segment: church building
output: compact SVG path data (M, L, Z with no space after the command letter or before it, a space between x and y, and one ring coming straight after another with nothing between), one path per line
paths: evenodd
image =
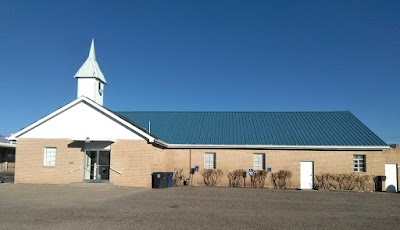
M350 112L344 111L320 112L164 112L112 111L103 106L103 101L107 82L96 60L94 41L92 40L89 56L75 75L77 82L77 98L53 112L24 128L10 137L16 144L15 183L50 184L90 183L94 182L111 183L118 186L152 187L152 172L172 172L176 170L183 170L183 174L187 179L191 175L191 185L204 186L203 179L200 173L203 169L221 169L225 175L234 170L239 169L267 170L272 173L281 170L292 171L291 188L312 189L314 175L322 173L351 173L363 175L386 175L386 187L391 185L397 192L399 155L390 151L388 145L383 141ZM229 180L225 176L218 186L227 186ZM200 172L192 172L193 168L198 168Z

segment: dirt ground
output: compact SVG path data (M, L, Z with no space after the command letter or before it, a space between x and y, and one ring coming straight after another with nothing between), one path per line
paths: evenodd
M63 186L51 185L28 185L0 184L0 229L152 229L379 229L397 229L400 225L400 194L365 192L306 191L294 190L279 190L244 188L180 187L165 189L130 188L107 185L88 184Z

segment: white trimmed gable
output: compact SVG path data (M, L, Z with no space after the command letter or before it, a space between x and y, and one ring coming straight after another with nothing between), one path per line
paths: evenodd
M134 140L148 140L149 142L153 142L154 138L131 124L120 118L108 110L94 102L84 97L81 97L29 126L20 131L11 137L11 139L26 138L55 138L77 140L84 140L88 137L92 140L115 140L119 139Z

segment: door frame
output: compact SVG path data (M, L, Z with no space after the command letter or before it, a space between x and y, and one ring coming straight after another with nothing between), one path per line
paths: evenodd
M100 156L100 152L109 152L109 169L108 167L109 172L108 174L110 175L111 154L111 150L108 148L89 148L84 150L83 169L83 182L90 183L109 183L109 178L107 179L101 179L97 178L97 177L99 174L98 170L99 164L98 166ZM96 163L97 165L93 167L98 167L93 169L96 173L96 179L86 179L85 176L86 172L87 156L87 152L90 152L88 151L96 152ZM91 173L91 169L90 167L90 172L88 173Z
M301 161L300 164L300 189L313 189L314 185L314 161ZM310 170L311 172L311 175L305 176L306 175L301 175L305 173L309 174L308 173ZM305 179L310 177L311 176L311 179L307 179L307 181L304 181ZM311 166L311 170L309 169L310 165ZM306 172L305 171L304 173L305 169L307 169ZM308 166L307 167L307 168L304 167Z

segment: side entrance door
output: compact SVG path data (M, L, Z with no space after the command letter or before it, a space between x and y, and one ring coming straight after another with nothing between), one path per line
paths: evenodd
M314 172L313 171L313 163L312 161L309 161L305 162L300 162L300 189L312 189L314 184L313 183Z
M386 192L397 192L397 164L385 164L385 169L386 183L385 181Z
M84 175L84 180L88 182L108 182L109 180L110 168L110 151L104 150L86 150L85 156Z

